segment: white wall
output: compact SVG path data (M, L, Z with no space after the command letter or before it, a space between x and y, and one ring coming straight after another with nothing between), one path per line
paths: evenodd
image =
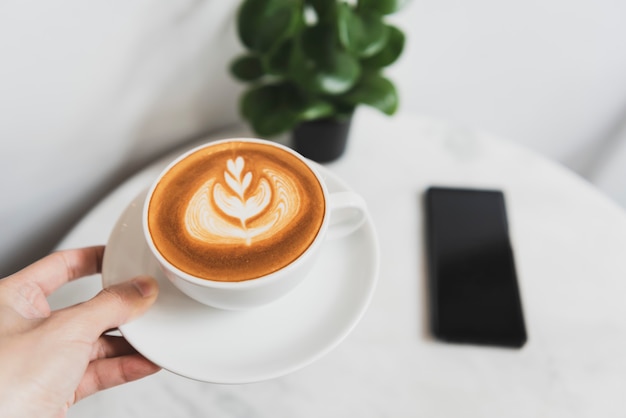
M520 142L553 158L558 159L577 169L584 169L589 149L609 139L626 115L626 2L615 0L536 0L514 1L480 0L413 0L404 11L393 18L410 33L408 48L401 62L392 73L398 77L403 95L403 108L455 120L460 124L489 131Z
M211 0L94 0L87 2L76 0L5 0L0 5L0 277L49 251L60 237L103 194L131 172L182 141L238 121L236 104L240 88L228 75L226 65L240 47L235 36L233 18L238 2ZM532 0L509 2L494 0L415 0L392 19L409 34L405 55L389 73L401 89L402 111L439 117L469 128L488 131L524 144L562 162L588 176L626 206L625 184L626 143L626 53L626 2L615 0Z
M226 64L238 49L233 20L235 5L219 1L92 0L61 0L39 1L0 1L0 195L0 276L49 251L66 230L105 192L131 172L181 141L238 120L236 103L239 88L227 73Z

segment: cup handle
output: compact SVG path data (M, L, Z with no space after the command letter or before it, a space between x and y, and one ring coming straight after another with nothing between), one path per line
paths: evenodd
M329 239L335 239L344 237L356 231L365 221L367 214L366 204L364 199L359 195L355 193L347 191L348 192L341 192L331 193L329 197L329 223L326 237Z

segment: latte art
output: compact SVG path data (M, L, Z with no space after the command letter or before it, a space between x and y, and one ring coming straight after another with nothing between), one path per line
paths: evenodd
M161 256L178 269L199 278L216 281L243 281L262 277L285 267L302 255L316 238L324 220L326 209L323 189L316 175L307 164L289 150L260 141L237 140L214 143L194 151L169 167L154 187L147 208L147 227L154 246Z
M235 243L243 241L248 245L267 238L287 225L296 215L300 207L300 197L296 186L287 174L263 167L255 176L251 171L245 171L245 159L239 155L235 160L229 158L223 176L223 181L212 178L206 181L195 193L188 204L185 215L185 227L190 236L208 243Z

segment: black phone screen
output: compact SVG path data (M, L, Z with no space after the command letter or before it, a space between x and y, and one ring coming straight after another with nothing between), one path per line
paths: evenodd
M501 191L432 187L426 191L426 217L431 329L435 337L444 341L514 347L522 347L526 340L526 334L512 248L510 242L504 195Z

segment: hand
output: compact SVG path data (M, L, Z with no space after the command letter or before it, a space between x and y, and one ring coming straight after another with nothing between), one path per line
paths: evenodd
M100 272L104 247L93 247L54 253L0 281L0 417L65 417L68 407L90 394L155 373L160 369L136 352L123 338L102 335L105 331L113 329L143 314L157 298L158 286L153 278L139 277L103 290L90 301L52 312L45 298L65 283L83 276Z

